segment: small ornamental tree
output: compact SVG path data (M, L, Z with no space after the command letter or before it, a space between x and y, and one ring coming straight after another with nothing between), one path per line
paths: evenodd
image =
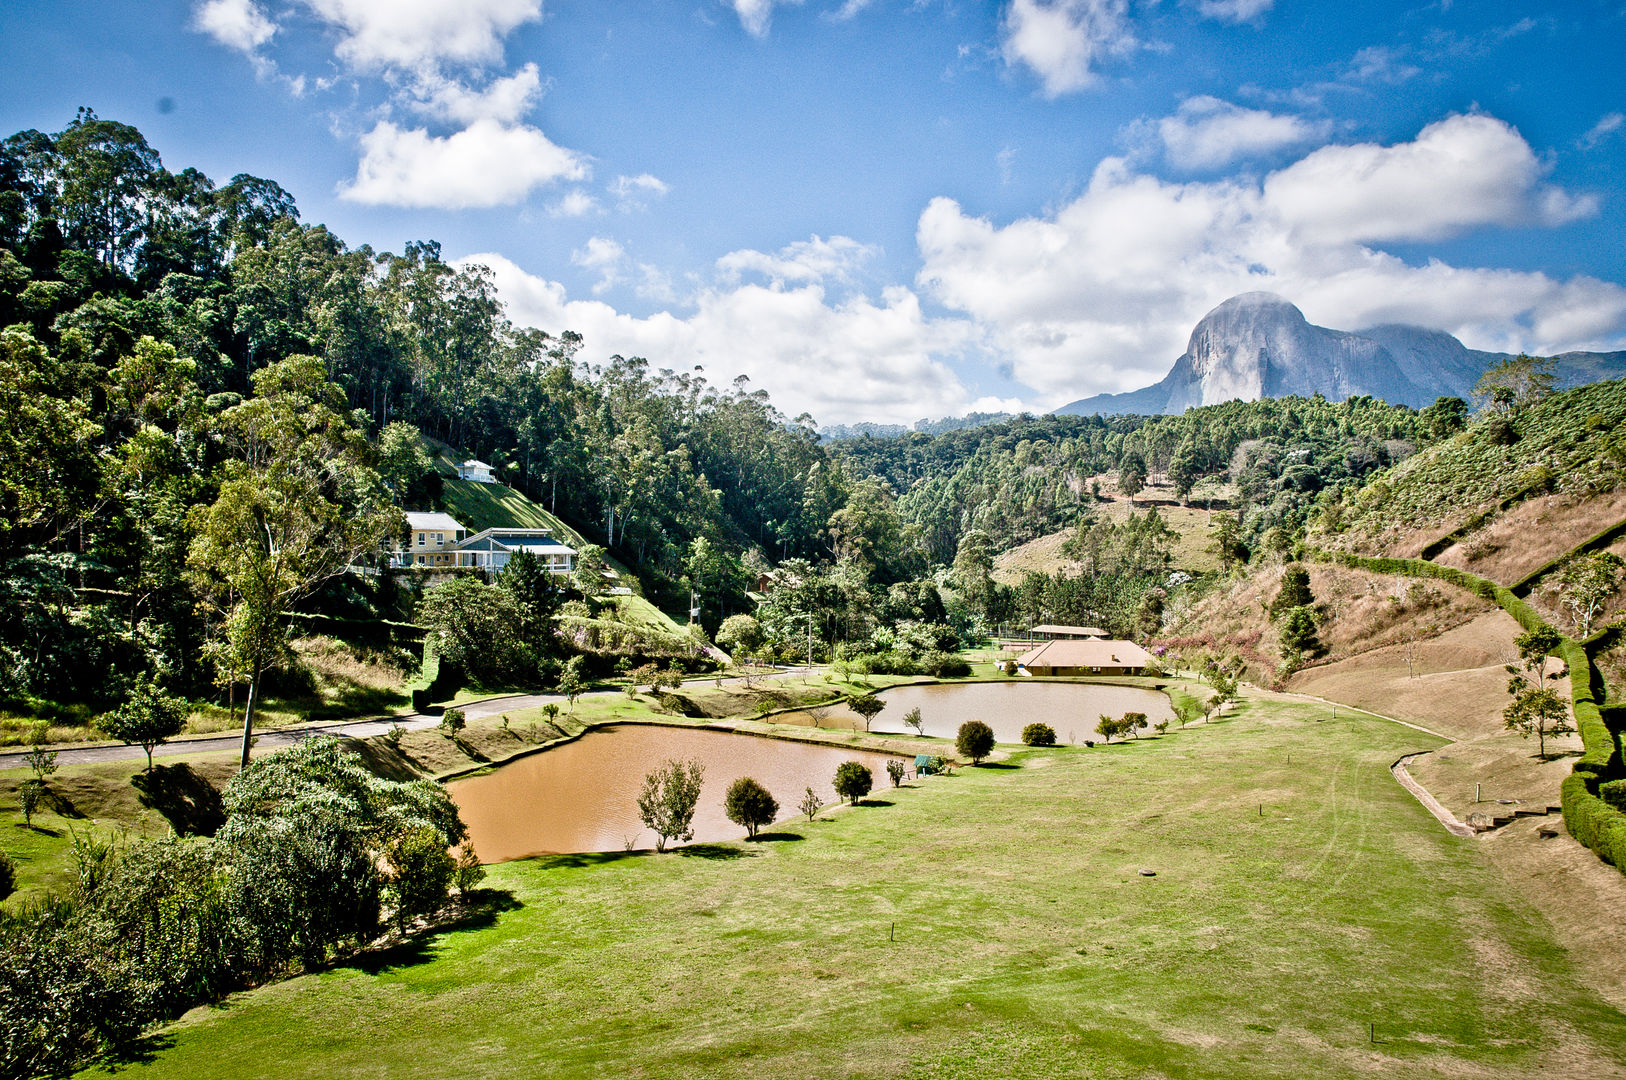
M834 779L834 788L839 797L848 799L850 803L856 804L857 800L870 792L873 785L873 774L867 766L857 761L848 761L840 764L837 768Z
M808 786L805 790L804 797L798 805L799 811L806 815L808 821L812 822L822 805L818 796L812 787Z
M466 715L464 709L453 707L445 709L439 727L443 735L448 738L455 738L466 726Z
M1284 610L1278 632L1283 661L1294 665L1305 656L1320 652L1320 644L1317 637L1317 621L1312 608L1307 606L1296 606Z
M724 810L729 820L745 828L749 837L755 837L761 827L771 824L778 817L779 805L769 791L753 778L741 777L732 782L725 795Z
M138 744L146 751L148 773L152 768L153 749L181 732L190 712L184 700L162 691L155 680L138 684L125 704L97 719L96 724L109 737L122 742Z
M1022 733L1022 740L1024 744L1031 746L1054 746L1056 742L1056 733L1050 725L1042 723L1035 723L1024 726Z
M995 743L994 734L988 725L978 720L969 720L960 725L956 738L956 751L971 758L975 765L991 753Z
M848 702L848 707L863 719L866 733L870 730L874 717L885 708L885 702L873 694L865 694L853 695Z
M914 729L918 735L924 736L924 724L921 712L918 706L912 708L904 714L903 723L907 726Z
M668 760L646 775L637 803L642 823L657 835L657 852L664 852L667 843L674 839L686 842L694 836L692 823L703 780L703 767L699 762Z
M1119 734L1129 734L1138 740L1138 730L1145 729L1148 725L1148 718L1145 713L1137 712L1125 712L1119 722Z
M1540 757L1545 758L1545 738L1574 732L1566 705L1555 691L1548 689L1523 689L1516 692L1514 699L1504 710L1504 718L1507 729L1518 731L1525 739L1533 734L1538 737Z
M567 698L572 716L577 698L583 693L586 687L586 682L583 674L584 662L582 656L572 656L566 662L561 670L557 685L557 692Z
M886 770L894 788L899 787L905 775L906 767L901 759L891 759L887 761Z
M1626 567L1626 562L1610 551L1598 551L1576 557L1565 564L1559 575L1556 592L1559 603L1569 612L1576 637L1582 640L1590 635L1595 621L1621 586Z
M560 709L557 703L550 702L542 706L542 711L547 717L550 724L557 727L557 719Z

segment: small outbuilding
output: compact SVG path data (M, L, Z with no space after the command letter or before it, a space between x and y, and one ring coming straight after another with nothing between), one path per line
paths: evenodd
M469 459L456 464L455 468L459 479L486 484L492 484L497 483L493 468L490 464L474 459Z
M915 756L914 766L917 776L932 775L936 770L934 764L935 759L933 755L921 754Z
M1154 662L1150 654L1131 641L1090 638L1086 639L1054 639L1034 648L1017 659L1018 670L1023 674L1035 676L1107 675L1140 675Z

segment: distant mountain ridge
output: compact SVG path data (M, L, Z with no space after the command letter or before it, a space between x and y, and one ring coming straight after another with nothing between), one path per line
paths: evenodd
M1469 349L1453 336L1441 331L1406 325L1384 325L1353 333L1311 325L1296 306L1276 294L1250 291L1227 300L1200 319L1172 370L1157 384L1127 393L1094 395L1053 410L1060 415L1177 414L1192 406L1318 393L1333 401L1364 394L1421 409L1440 396L1469 397L1482 372L1511 355ZM1626 376L1626 352L1597 353L1570 352L1552 358L1561 387Z

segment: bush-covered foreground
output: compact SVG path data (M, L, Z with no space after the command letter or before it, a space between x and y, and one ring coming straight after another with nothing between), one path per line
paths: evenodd
M476 879L477 865L455 862L447 850L465 837L458 811L442 787L427 781L400 783L376 778L331 738L316 738L259 760L225 786L223 825L215 836L125 841L90 832L76 833L72 852L76 869L69 892L0 912L0 1077L62 1076L97 1053L123 1056L144 1028L236 990L301 968L312 969L375 939L386 911L402 930L445 905L454 878L465 887Z
M1295 703L1249 701L1239 716L1117 746L1019 751L1008 764L917 781L868 803L740 844L705 846L678 854L557 857L494 867L487 882L511 897L495 921L440 934L362 962L237 995L226 1008L198 1010L150 1042L150 1058L120 1069L126 1077L582 1076L829 1077L1601 1077L1626 1070L1626 1018L1581 985L1539 914L1513 897L1470 840L1451 837L1387 775L1389 762L1432 741L1415 731Z

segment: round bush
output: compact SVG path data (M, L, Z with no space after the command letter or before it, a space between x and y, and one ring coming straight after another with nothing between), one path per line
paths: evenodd
M958 730L956 740L956 752L969 757L976 763L991 753L995 742L994 734L988 725L978 720L970 720L963 723Z
M858 799L868 794L873 786L873 775L870 769L859 761L847 761L838 766L834 779L834 787L837 794L855 804Z
M753 778L741 777L734 781L725 794L725 815L733 822L745 828L749 837L755 837L761 827L772 824L779 814L779 805L769 791Z
M1031 746L1054 746L1057 740L1055 731L1050 725L1042 723L1033 723L1025 726L1022 732L1022 740L1024 744Z

